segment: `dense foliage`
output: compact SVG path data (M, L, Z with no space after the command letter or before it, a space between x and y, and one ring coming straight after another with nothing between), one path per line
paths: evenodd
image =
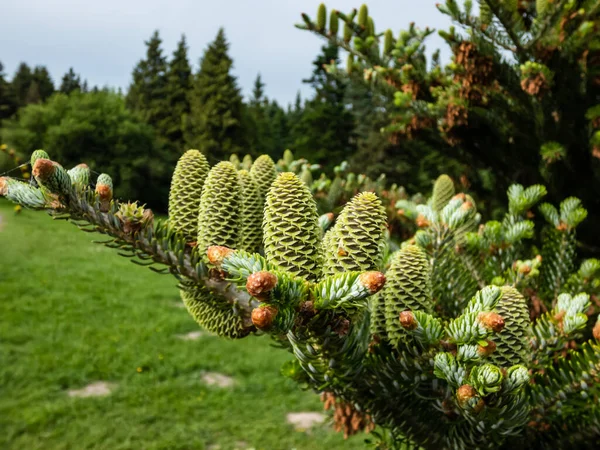
M392 141L402 141L405 151L419 150L410 159L411 170L424 159L442 155L443 166L457 160L462 166L462 177L490 206L498 206L499 196L513 182L546 184L552 199L557 202L563 195L577 195L590 209L590 218L582 230L588 251L597 252L600 247L596 231L600 225L599 96L598 50L600 43L600 6L596 0L524 1L480 0L478 15L470 1L447 0L438 7L461 28L439 32L453 52L452 63L442 67L436 54L428 64L425 54L425 40L434 30L420 30L413 25L396 35L392 30L377 31L366 5L346 15L334 10L327 24L325 6L321 5L315 20L304 14L302 28L317 33L349 53L346 71L332 63L328 70L342 79L366 83L369 90L394 102L395 106L387 120L386 127ZM389 151L376 153L382 164L395 167L407 155Z
M111 177L103 173L94 180L88 167L80 164L67 171L39 149L30 158L37 186L9 178L0 178L0 194L21 205L69 219L85 230L102 232L110 237L103 243L155 271L176 275L185 306L202 327L227 338L242 338L254 333L267 333L295 358L282 368L282 374L322 394L327 408L335 408L336 427L348 434L374 429L381 448L423 447L428 448L595 448L600 442L600 416L597 402L600 365L600 319L594 320L600 309L600 260L576 261L576 232L588 214L576 197L565 198L558 207L540 202L548 193L543 185L512 185L508 191L508 210L502 221L481 222L472 197L456 192L451 178L439 176L429 200L416 206L418 231L395 251L386 229L387 215L381 199L373 192L361 192L346 203L338 215L320 215L309 186L292 172L277 172L277 166L266 154L256 159L248 169L237 169L244 162L220 162L212 167L198 150L186 151L173 173L168 222L155 223L151 210L115 199ZM540 232L528 217L537 209L547 222ZM285 155L280 164L294 166L293 156Z

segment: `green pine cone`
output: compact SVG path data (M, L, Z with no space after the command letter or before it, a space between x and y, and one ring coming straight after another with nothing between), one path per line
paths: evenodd
M325 4L321 3L318 7L317 16L317 30L320 31L324 31L326 26L327 17L327 13Z
M437 212L441 211L452 198L455 194L454 185L452 179L447 175L443 174L439 176L434 185L432 197L432 208Z
M262 230L263 210L261 197L256 183L247 170L240 170L238 174L241 191L240 219L239 238L237 248L252 253L258 252L259 248L262 243Z
M251 169L253 162L252 156L250 154L246 154L243 159L241 164L241 168L248 171Z
M536 0L536 11L538 16L543 15L546 10L548 6L548 0Z
M277 176L277 171L274 163L268 155L262 155L256 159L250 170L251 175L257 183L260 193L263 199L265 198L271 185Z
M193 291L187 291L181 290L180 294L185 306L196 322L208 331L215 333L220 336L235 339L242 338L246 336L252 331L252 327L245 325L244 318L239 315L232 306L228 304L224 301L220 302L217 298L204 289L198 289Z
M339 17L336 10L332 10L330 14L329 27L329 35L332 36L337 36L339 28Z
M47 152L43 151L45 150L38 149L33 152L30 158L30 163L32 167L34 166L35 162L39 159L47 159L49 160L50 158Z
M180 158L173 173L169 195L169 205L168 210L169 222L174 229L184 234L187 241L192 241L196 240L198 228L198 214L200 206L200 199L204 183L210 169L209 165L204 155L199 150L187 150Z
M480 22L484 25L489 25L491 22L493 18L493 14L488 4L484 2L480 2Z
M383 49L384 55L390 55L391 51L393 50L394 42L393 34L391 30L387 29L385 32L384 37L384 42Z
M367 35L370 36L374 36L375 34L375 28L374 21L371 16L370 18L369 16L367 23Z
M237 154L234 153L230 155L229 161L238 169L241 167L241 162L238 157Z
M324 266L324 274L328 276L346 271L361 271L376 270L380 260L380 246L386 222L386 213L381 201L376 194L369 192L364 192L357 195L345 206L338 219L329 240Z
M371 297L370 301L371 313L371 320L370 331L372 335L376 335L383 339L387 339L386 324L386 317L385 298L382 291Z
M349 43L352 37L353 33L353 31L351 27L346 23L344 23L343 38L343 39L345 43Z
M240 209L240 188L236 168L229 162L220 162L210 170L204 184L201 196L198 218L198 227L197 246L200 253L204 255L209 246L217 245L235 248L238 241Z
M368 25L368 8L366 4L362 4L359 10L358 17L357 21L358 25L366 29Z
M414 311L419 310L431 314L433 307L430 290L429 267L425 253L419 247L412 245L407 245L396 253L392 258L391 266L386 273L386 283L382 293L385 303L385 309L386 329L389 340L395 347L399 347L406 336L406 331L402 326L399 319L401 312L408 310Z
M501 367L507 368L519 364L527 365L527 351L529 347L529 343L528 330L530 326L530 316L526 301L522 295L514 288L509 286L504 286L502 289L502 296L495 311L504 319L505 325L501 332L492 337L497 347L490 357L491 362Z
M288 149L286 149L283 154L283 158L282 158L286 166L288 167L294 162L294 158L295 159L292 151Z
M317 211L316 204L307 186L293 173L288 172L279 174L267 195L265 204L263 226L265 255L268 261L277 265L295 275L312 280L318 279L320 273L320 263L319 240L321 233L318 221L319 217Z
M73 185L77 186L80 190L88 186L89 182L90 175L90 171L89 167L85 164L79 164L71 169L67 172L71 179Z
M33 165L32 175L33 175L39 185L47 189L50 193L67 196L71 193L72 187L71 178L65 169L59 164L48 159L38 158Z

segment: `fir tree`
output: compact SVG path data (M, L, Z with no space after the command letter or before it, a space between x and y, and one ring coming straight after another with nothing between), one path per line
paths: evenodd
M268 99L264 95L264 89L265 85L262 81L260 74L258 74L255 80L253 90L248 104L246 110L248 122L246 126L248 137L248 143L253 154L266 153L274 156L273 152L271 134L271 125L267 118L267 110L269 103Z
M12 85L6 80L4 72L4 66L0 61L0 121L4 119L10 118L17 110L17 104Z
M200 62L200 69L194 78L194 86L190 96L191 112L186 125L186 141L188 147L200 149L212 162L214 158L225 159L232 153L238 153L244 151L246 147L246 141L242 121L243 108L241 95L236 83L236 79L230 72L233 63L228 54L229 45L226 39L224 30L220 28L215 40L208 46Z
M39 93L39 98L41 102L45 102L55 91L55 87L52 79L46 67L44 66L36 66L34 70L32 75L33 81L37 85L37 89Z
M133 71L133 81L126 98L128 107L139 113L144 120L156 130L159 138L164 139L168 128L168 119L170 112L167 100L167 61L161 49L162 40L157 29L149 40L145 42L147 48L146 53L146 58L139 61Z
M21 63L18 67L16 72L13 78L11 83L18 107L21 107L27 104L26 100L28 92L33 81L33 77L31 69L26 63Z
M80 76L75 73L72 66L67 73L63 76L60 88L60 92L68 94L74 91L81 91L81 81Z
M294 148L298 155L315 161L330 169L353 154L355 150L354 135L354 120L351 113L346 109L345 100L346 83L327 74L324 65L333 62L339 62L337 46L330 44L322 48L322 53L313 61L314 68L312 76L303 82L310 84L316 90L315 97L306 104L300 120L293 128L294 139Z
M168 67L167 76L167 102L169 106L168 110L170 114L165 123L165 136L169 143L175 146L178 151L183 151L184 144L183 135L183 125L185 118L190 112L189 94L192 84L192 73L187 53L188 51L185 35L182 35Z

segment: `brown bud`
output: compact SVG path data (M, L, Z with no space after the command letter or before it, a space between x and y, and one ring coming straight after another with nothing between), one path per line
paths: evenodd
M112 189L109 185L103 184L97 184L95 190L96 192L99 196L101 200L106 200L110 201L112 198Z
M210 263L216 266L220 266L225 258L235 251L227 247L221 246L209 246L207 250L207 256Z
M424 227L429 225L429 222L423 215L419 214L416 219L415 221L417 226L420 227Z
M0 177L0 196L3 196L7 194L8 188L8 178L6 177Z
M251 316L252 322L258 329L265 330L271 327L276 316L278 312L277 308L269 305L258 307L252 310Z
M335 217L334 213L330 212L328 213L326 213L326 215L329 221L333 221Z
M146 226L153 223L154 217L154 215L151 209L145 209L142 216L142 223Z
M535 259L539 262L541 263L542 261L542 256L540 255L536 255Z
M274 288L278 281L277 276L271 272L265 271L260 271L252 274L247 278L246 288L249 294L259 299L263 299L266 298L266 294Z
M335 326L333 330L338 334L338 336L342 337L347 335L350 329L350 322L348 319L342 318Z
M519 268L519 272L526 275L527 274L531 272L531 267L525 264L524 264Z
M456 393L456 395L458 402L461 407L465 407L471 399L476 398L477 394L476 390L471 386L466 384L459 387Z
M478 345L478 354L483 357L487 357L495 351L497 346L496 345L493 341L489 340L486 340L487 344L486 346Z
M454 199L459 199L465 201L466 199L466 194L462 193L458 193L451 198Z
M408 330L413 330L417 328L418 324L412 311L407 310L402 312L401 312L399 316L400 323L402 327Z
M461 205L461 209L464 210L469 210L473 208L473 203L469 201L466 201Z
M359 277L359 282L369 290L371 294L374 294L381 290L385 283L386 279L385 275L383 273L375 271L371 271L367 272L363 272Z
M503 318L499 314L492 312L483 312L478 315L478 320L483 324L485 328L490 329L494 332L498 333L504 328L505 322Z
M34 164L32 173L35 178L39 178L42 180L47 180L54 172L56 163L50 160L41 158L36 160Z
M600 341L600 321L598 321L595 325L593 329L593 335L596 340Z

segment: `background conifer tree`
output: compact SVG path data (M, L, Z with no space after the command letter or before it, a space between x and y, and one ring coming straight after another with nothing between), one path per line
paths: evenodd
M11 83L12 85L18 107L25 106L26 102L27 93L32 82L33 81L31 68L25 63L21 63L18 67L13 78Z
M75 73L72 67L70 67L68 72L64 75L62 79L60 88L60 92L68 94L74 91L81 91L81 80L80 76Z
M229 45L224 31L221 27L215 39L207 48L200 62L200 69L194 78L193 87L190 98L191 112L186 125L186 140L188 148L196 148L204 152L212 163L216 159L225 159L232 153L239 153L246 150L246 140L242 120L243 109L241 95L234 76L230 72L233 63L228 54Z
M347 110L345 102L346 83L342 80L331 76L325 71L324 64L339 62L337 45L330 44L321 48L322 52L313 63L314 68L311 78L303 81L314 87L316 91L314 98L307 102L300 118L293 128L294 142L294 148L298 156L305 157L321 164L327 169L331 169L337 164L351 156L355 150L354 127L354 119L351 112Z
M5 77L4 68L3 64L0 61L0 121L4 119L10 118L17 110L17 104L12 85Z
M185 36L183 34L180 40L169 64L167 74L167 102L169 106L168 110L170 114L166 119L165 124L165 136L169 143L179 152L184 151L183 125L185 118L189 115L190 111L189 93L192 86L192 72L188 57L188 49Z
M167 100L167 62L161 47L162 41L157 30L155 31L149 40L145 42L147 49L145 59L140 60L133 71L133 82L127 94L127 106L140 114L144 121L154 128L160 141L164 142L168 125L168 119L170 112Z

